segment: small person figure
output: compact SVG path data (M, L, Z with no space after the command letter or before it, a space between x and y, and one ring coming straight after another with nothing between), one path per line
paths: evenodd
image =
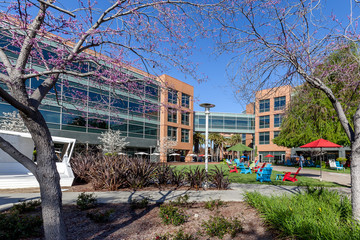
M299 164L302 169L303 167L304 161L305 161L303 156L301 153L299 159Z

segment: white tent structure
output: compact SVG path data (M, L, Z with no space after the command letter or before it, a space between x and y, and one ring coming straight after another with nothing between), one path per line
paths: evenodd
M28 169L0 149L0 189L40 187L36 179ZM60 185L63 187L72 185L74 179L74 175L70 165L70 159L75 145L76 139L73 139L53 136L52 139L54 143L63 146L56 151L59 161L56 163L57 169L60 175ZM30 159L34 159L34 144L30 134L28 133L0 130L0 136L10 143L22 153Z

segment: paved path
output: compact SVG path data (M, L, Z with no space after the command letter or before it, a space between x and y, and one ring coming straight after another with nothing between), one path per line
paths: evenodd
M133 199L142 198L146 197L155 202L161 202L174 200L179 196L186 194L190 196L190 201L206 201L212 199L220 199L224 201L244 201L244 193L256 191L268 196L272 195L295 194L300 192L302 188L295 186L291 186L259 184L235 184L231 184L231 190L219 190L197 191L192 190L182 191L127 191L105 192L96 192L95 195L100 203L124 203L129 202ZM0 211L8 208L19 201L39 199L39 193L12 193L0 192ZM323 180L338 183L342 185L350 186L350 174L326 172L323 172ZM80 192L71 192L63 191L63 204L74 204ZM300 175L319 179L319 171L317 170L304 168L300 171ZM274 170L279 171L296 171L296 168L279 166L274 166ZM350 187L341 187L339 188L333 188L342 193L350 195Z

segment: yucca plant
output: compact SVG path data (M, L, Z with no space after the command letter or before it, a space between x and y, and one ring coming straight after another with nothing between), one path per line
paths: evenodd
M128 170L126 178L126 181L130 188L137 189L142 188L148 186L154 179L156 169L156 165L154 163L150 162L149 163L146 159L136 158L131 158L133 159L129 159L128 166Z
M155 183L158 185L165 185L171 183L172 176L174 167L172 167L166 163L163 163L156 166L154 177Z
M228 179L228 175L226 178L224 175L224 171L223 173L222 168L218 168L216 165L215 168L210 171L209 178L210 182L218 189L228 189L228 188L230 184L230 180Z
M172 184L177 186L175 187L179 187L182 186L185 182L185 176L184 169L178 170L174 168L172 168L171 181L170 179L171 183Z
M205 169L198 167L194 168L196 169L190 169L187 173L186 171L187 180L191 187L195 188L197 191L202 185L202 184L206 179L206 173Z

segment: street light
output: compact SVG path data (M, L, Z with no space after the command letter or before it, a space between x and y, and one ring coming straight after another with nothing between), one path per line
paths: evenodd
M205 132L205 167L206 175L208 172L208 120L210 112L210 108L216 107L215 106L214 104L206 103L202 103L204 104L200 104L200 106L205 108L205 115L206 119L205 124L206 125Z

